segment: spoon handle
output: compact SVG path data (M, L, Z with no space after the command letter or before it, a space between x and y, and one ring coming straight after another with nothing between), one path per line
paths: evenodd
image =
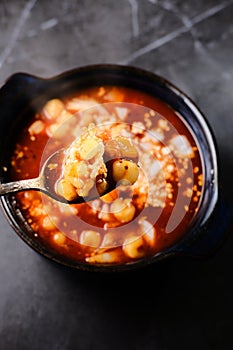
M13 182L5 183L1 183L0 186L0 196L10 193L23 191L24 190L40 190L41 188L41 182L39 177L37 178L31 179L27 179Z

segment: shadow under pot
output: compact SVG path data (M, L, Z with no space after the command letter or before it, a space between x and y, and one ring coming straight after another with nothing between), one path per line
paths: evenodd
M1 197L2 208L14 230L29 246L42 255L63 265L88 271L117 271L134 269L180 253L197 256L206 254L217 245L225 229L216 229L216 222L224 209L220 203L218 189L218 163L213 135L202 113L186 95L168 81L152 73L137 68L117 65L97 65L78 68L49 79L44 79L22 73L12 75L0 90L1 116L0 144L1 174L1 183L37 177L44 162L56 150L63 148L73 150L62 164L61 177L70 190L87 194L97 183L93 180L103 166L106 153L106 142L110 142L114 155L116 141L129 144L137 150L139 175L135 184L127 186L120 184L115 190L100 198L78 204L61 203L37 191L24 191Z

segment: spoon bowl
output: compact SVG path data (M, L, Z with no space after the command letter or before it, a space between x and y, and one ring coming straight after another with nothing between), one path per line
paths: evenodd
M60 176L60 171L62 161L64 157L64 149L60 149L54 153L49 157L44 164L41 169L40 174L37 178L29 179L25 179L12 182L4 183L0 184L0 196L3 196L7 194L19 192L29 190L34 190L42 192L54 199L58 200L58 201L67 203L68 201L63 197L56 193L54 185ZM81 197L78 197L76 202L82 202L85 200Z
M108 160L106 163L106 167L108 170L108 174L107 178L108 186L106 190L100 193L96 185L93 188L87 196L83 197L79 195L74 199L68 200L61 195L56 191L56 184L60 178L62 173L62 163L64 159L65 153L65 149L63 148L58 150L48 157L41 169L38 177L30 179L19 180L17 181L5 183L0 184L0 196L3 196L7 194L25 191L28 190L34 190L39 191L44 193L50 197L60 202L68 204L80 204L86 202L91 201L108 193L112 191L118 186L124 183L124 178L119 181L115 181L112 172L112 167L115 159ZM130 184L129 180L125 185L129 185Z

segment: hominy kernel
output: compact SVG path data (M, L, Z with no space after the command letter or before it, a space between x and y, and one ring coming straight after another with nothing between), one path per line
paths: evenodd
M78 196L76 191L74 187L71 183L64 179L61 179L61 180L57 182L56 187L56 192L67 200L70 201L71 201L77 198Z
M45 124L40 120L35 121L31 126L30 126L28 130L31 135L36 134L40 134L43 130L45 126Z
M98 218L102 220L107 222L111 220L111 215L109 209L109 205L106 203L105 203L102 208L99 212L98 214Z
M95 156L101 153L101 149L100 145L97 141L89 139L85 139L81 145L80 154L81 159L88 160L89 160Z
M109 252L105 252L101 254L99 254L93 255L85 258L86 262L91 263L106 263L106 264L110 263L114 263L119 261L119 253L115 250L113 250Z
M127 199L117 198L111 205L111 211L116 218L117 219L122 223L131 221L133 219L136 210L134 206L130 201L131 200Z
M136 163L133 162L128 160L118 160L113 162L112 171L113 178L116 183L119 183L125 185L131 185L135 183L138 178L139 174L139 169Z
M60 115L64 108L64 105L62 101L58 99L52 99L47 102L43 110L45 115L47 119L55 119Z
M123 250L125 254L129 257L134 259L143 257L145 254L145 248L144 243L142 237L132 236L127 238L126 238L123 244Z
M154 246L156 242L157 238L156 230L154 226L147 220L144 218L143 218L139 220L139 224L141 233L144 241L151 246Z
M85 230L87 231L82 231L81 235L79 240L81 244L92 247L96 248L100 245L101 239L100 233L96 231L90 230Z
M64 244L66 240L66 239L65 235L60 232L58 232L54 234L53 238L54 242L58 245L64 245Z
M69 112L65 110L63 110L58 118L59 125L60 124L61 124L65 122L72 117L72 114Z

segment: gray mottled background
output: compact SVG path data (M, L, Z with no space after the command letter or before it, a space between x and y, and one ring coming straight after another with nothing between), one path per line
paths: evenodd
M72 349L83 350L90 349L113 350L117 349L174 350L227 350L233 348L233 279L232 275L233 241L231 232L220 249L209 259L202 261L185 258L177 258L151 267L142 272L135 272L130 275L100 276L71 271L53 264L36 254L20 240L0 212L0 350L55 350ZM222 192L232 203L233 128L233 1L204 0L63 0L0 0L0 86L13 73L21 71L44 77L49 77L78 66L100 63L114 63L127 64L147 69L165 77L186 92L200 107L211 125L217 140L221 162Z

